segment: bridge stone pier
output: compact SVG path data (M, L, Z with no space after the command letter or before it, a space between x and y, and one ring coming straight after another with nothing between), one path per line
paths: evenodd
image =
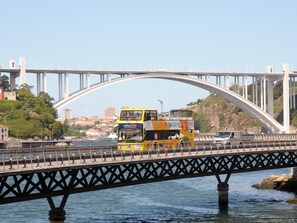
M227 174L225 181L222 181L220 175L216 175L216 177L218 181L217 189L218 191L218 202L220 206L228 206L229 201L228 196L229 186L228 181L230 177L231 174Z
M217 184L219 185L217 186L218 190L218 199L219 205L228 205L228 195L229 187L228 183L222 182Z
M49 211L49 219L50 223L64 223L64 222L66 219L66 214L65 210L59 208L55 208L55 209Z
M155 70L145 70L141 71L137 70L85 70L63 69L42 69L26 67L26 63L25 58L20 58L18 68L15 62L11 63L9 68L0 68L0 74L8 73L10 76L10 83L13 90L18 80L19 86L27 83L26 74L36 74L36 95L43 91L46 93L51 86L58 86L56 94L58 97L54 103L54 108L59 109L65 106L69 103L94 91L107 86L135 79L145 79L149 78L158 79L163 79L180 82L195 86L209 91L237 105L244 111L257 120L268 133L290 133L290 109L296 109L295 86L295 80L297 72L289 71L289 64L284 64L281 72L273 72L272 66L268 66L264 72L222 72L200 71L177 71ZM283 83L283 122L279 123L273 117L273 86L275 82L281 80ZM78 88L71 92L69 86L70 78L76 78ZM46 82L49 75L54 75L58 76L56 84Z

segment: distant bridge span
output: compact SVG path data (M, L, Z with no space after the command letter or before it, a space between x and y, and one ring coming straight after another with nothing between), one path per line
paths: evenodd
M19 67L12 65L8 68L0 68L0 73L10 73L10 85L13 90L16 86L16 79L19 78L19 86L26 83L26 73L36 74L36 94L43 92L48 92L46 88L54 86L47 86L47 75L57 75L57 85L54 85L57 90L58 96L58 100L54 102L54 107L58 109L75 100L98 89L121 82L136 79L155 78L181 82L195 86L210 91L235 104L250 115L259 121L269 132L276 133L290 133L290 109L297 109L296 90L296 82L297 72L289 72L289 65L284 63L282 72L272 72L272 67L268 66L266 72L212 72L190 71L177 71L155 70L148 71L126 70L112 71L114 70L85 70L63 69L48 69L26 68L25 58L20 58ZM280 79L283 83L283 123L278 123L273 117L273 90L274 82ZM70 92L69 87L69 80L74 75L79 77L78 83L79 87L74 91ZM248 86L252 88L251 95L248 95ZM248 78L252 80L250 86L248 83ZM91 77L96 79L92 83L91 82ZM229 81L232 77L234 81ZM230 87L232 85L232 92Z
M206 81L189 76L184 76L173 73L163 72L157 73L152 73L134 75L130 75L125 77L112 79L112 80L101 83L95 84L88 88L72 93L68 97L58 101L53 106L58 109L59 108L66 105L71 102L81 97L98 89L111 85L130 80L135 79L140 79L151 78L171 80L181 82L195 86L209 91L214 93L227 100L235 104L257 120L264 126L269 129L273 132L281 132L283 128L276 120L253 103L230 90L211 83L211 82Z

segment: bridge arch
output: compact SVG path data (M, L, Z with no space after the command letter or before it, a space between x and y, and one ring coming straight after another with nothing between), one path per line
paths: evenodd
M149 73L134 75L130 75L123 77L116 78L111 80L95 84L89 87L75 92L69 95L68 97L58 101L53 106L57 109L70 103L77 99L98 89L122 82L134 79L143 79L147 78L162 79L176 81L192 85L209 91L214 93L227 100L235 104L254 118L256 119L272 133L276 133L283 132L283 126L279 123L271 116L267 113L262 110L257 106L251 102L232 91L228 89L222 87L200 79L189 76L179 75L176 73L162 72L158 73L154 72L155 73Z

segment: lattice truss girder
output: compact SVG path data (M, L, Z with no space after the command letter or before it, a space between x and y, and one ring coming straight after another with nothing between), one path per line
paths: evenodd
M161 181L184 178L244 172L262 170L266 169L281 168L297 166L297 156L295 152L272 152L270 153L246 154L239 155L194 157L175 158L158 160L153 160L133 161L125 163L98 165L90 167L75 167L75 169L61 169L44 172L36 172L0 177L0 204L50 197L61 195L90 191L123 186Z

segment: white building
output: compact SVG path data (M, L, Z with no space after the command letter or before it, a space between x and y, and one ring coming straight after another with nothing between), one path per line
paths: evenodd
M7 139L8 137L8 127L3 125L0 125L0 141L3 141Z
M69 120L73 119L73 111L70 109L63 109L62 112L61 116L61 120L65 121L63 120Z

